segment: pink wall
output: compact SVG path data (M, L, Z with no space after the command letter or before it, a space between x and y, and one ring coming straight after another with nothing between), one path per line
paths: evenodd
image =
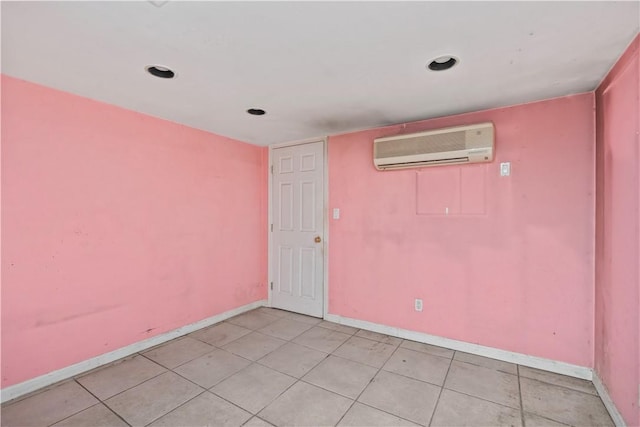
M640 154L638 133L640 129L640 93L639 38L637 37L596 91L597 121L597 199L596 218L597 222L596 251L595 369L628 425L640 425L640 412L638 408L640 377L640 284L640 212Z
M329 306L330 313L585 366L593 365L594 247L594 95L589 93L529 104L419 122L342 135L329 138L330 209L341 208L341 219L330 221ZM494 163L379 172L372 165L372 144L375 137L492 120L496 128L496 155ZM453 203L462 215L427 215L448 203ZM509 161L513 167L511 177L499 177L499 163ZM413 310L414 298L423 298L425 310L420 313ZM446 194L455 194L454 200L445 201Z
M266 149L240 142L4 76L2 88L2 388L20 382L222 312L266 297Z

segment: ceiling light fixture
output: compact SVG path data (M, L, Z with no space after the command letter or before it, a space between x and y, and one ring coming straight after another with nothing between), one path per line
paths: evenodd
M171 79L175 77L175 72L167 67L159 65L150 65L144 68L148 73L156 77L167 79Z
M266 114L265 110L261 109L251 108L247 110L247 114L259 116L264 115Z
M442 56L437 58L433 60L428 64L427 68L433 71L440 71L447 70L451 68L456 65L459 61L458 59L449 55L445 55L447 56Z

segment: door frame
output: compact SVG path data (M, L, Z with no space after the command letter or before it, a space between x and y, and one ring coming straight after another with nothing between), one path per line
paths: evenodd
M268 297L268 306L272 308L272 293L271 284L273 281L273 272L272 263L274 258L273 249L273 234L270 227L273 223L273 174L271 171L273 164L273 150L279 148L302 145L313 143L322 142L323 148L323 230L323 243L322 247L323 253L323 318L326 318L328 311L328 275L329 241L329 225L328 196L329 192L328 161L328 137L318 137L299 141L273 144L268 146L268 166L267 170L268 176L268 221L267 225L268 241L268 279L267 283Z

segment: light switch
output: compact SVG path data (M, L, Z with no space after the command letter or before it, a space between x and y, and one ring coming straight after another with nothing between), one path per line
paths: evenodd
M510 168L511 170L510 162L505 162L500 164L500 176L509 176L510 174Z
M340 209L338 208L334 208L333 211L333 219L337 219L336 220L340 218Z

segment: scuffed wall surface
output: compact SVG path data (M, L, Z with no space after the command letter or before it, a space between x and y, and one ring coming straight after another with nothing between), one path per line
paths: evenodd
M109 351L266 297L266 149L254 146L15 79L2 76L2 387L9 386Z

